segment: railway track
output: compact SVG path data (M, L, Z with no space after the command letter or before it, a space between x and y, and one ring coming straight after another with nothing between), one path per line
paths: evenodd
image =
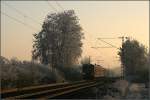
M98 80L80 81L75 82L71 83L65 83L53 84L45 85L30 87L23 88L19 90L15 89L6 91L2 91L1 93L1 97L7 99L29 99L36 98L40 99L49 98L54 98L59 96L68 94L69 93L76 92L82 89L93 87L95 87L95 86L104 84L104 83L109 80L103 79L99 81Z

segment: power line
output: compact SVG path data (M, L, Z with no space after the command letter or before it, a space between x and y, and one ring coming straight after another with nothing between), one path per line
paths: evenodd
M100 38L97 39L111 46L112 47L119 49L119 48L112 44L105 41Z
M6 13L5 13L1 11L0 11L2 14L13 20L26 26L32 29L32 30L35 29L36 31L39 30L34 27L19 20L18 19L11 16Z
M55 0L56 3L58 7L59 7L63 10L65 9Z
M125 76L125 66L122 62L121 65L121 70L122 78L126 77ZM124 44L125 39L129 39L129 37L121 36L123 37L119 37L117 38L122 39L122 49L123 47L123 42ZM113 47L117 47L103 40L102 39L102 38L101 38L97 38L103 42L108 44L112 46ZM122 56L124 56L124 50L123 48L122 50ZM113 38L104 38L103 39L115 39ZM118 47L117 49L119 49Z
M103 46L105 47L90 47L94 49L105 48L112 48L114 47L105 46L107 47Z
M58 12L56 8L52 5L51 4L49 1L50 0L47 0L48 5L54 10L57 12Z
M6 6L13 9L15 11L19 14L25 17L26 18L28 18L34 22L40 24L38 25L43 25L31 17L26 15L27 14L21 13L23 12L17 9L11 5L10 5L7 3L5 3Z
M117 39L115 38L97 38L100 39Z

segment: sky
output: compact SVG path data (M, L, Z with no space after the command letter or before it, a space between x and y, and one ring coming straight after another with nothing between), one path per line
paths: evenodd
M115 39L106 39L105 41L109 42L117 47L121 47L121 40L117 37L123 36L127 36L138 41L143 44L147 47L149 47L149 1L56 1L1 1L1 55L9 59L15 57L16 57L20 60L31 60L31 54L33 42L33 34L38 33L41 29L41 25L46 17L47 14L56 12L60 12L64 10L68 10L73 9L80 20L78 21L83 29L85 39L81 41L83 41L83 45L82 50L83 50L81 58L88 57L90 56L92 63L97 63L107 68L110 67L116 67L121 66L117 55L118 49L114 48L101 48L95 49L91 47L106 47L110 46L106 44L96 38L117 38ZM5 12L8 16L4 15ZM18 22L18 20L21 21L22 22ZM10 19L13 17L14 19Z

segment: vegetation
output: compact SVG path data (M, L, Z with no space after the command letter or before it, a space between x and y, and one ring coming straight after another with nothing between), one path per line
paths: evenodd
M82 44L81 40L83 37L83 33L81 32L82 28L80 27L78 19L73 10L70 10L59 13L48 14L43 24L42 29L39 33L35 34L34 35L35 39L33 47L33 58L34 60L38 60L43 64L49 64L53 67L61 67L59 66L66 67L71 66L75 64L80 56L81 56L82 48L81 50Z
M82 74L81 69L81 65L75 65L71 67L61 67L57 70L61 70L59 71L63 73L62 74L65 78L67 81L75 81L82 80Z
M76 63L81 55L82 49L81 50L82 44L81 40L83 37L82 29L79 24L79 20L74 11L72 10L64 11L64 12L48 14L42 26L41 32L34 34L34 41L32 54L33 62L23 61L22 62L16 59L13 59L9 60L1 56L0 59L0 65L2 74L1 75L2 88L24 87L25 86L44 84L53 83L67 80L68 81L80 80L81 78L81 73L80 68L76 66L74 67L73 67ZM38 61L42 64L36 63L34 62Z
M149 74L148 65L149 67L148 62L148 54L146 49L144 45L140 44L137 40L132 40L128 39L123 45L122 49L121 47L119 53L121 61L125 67L125 78L129 80L137 81L142 82L148 81L148 72Z
M51 72L53 71L51 70L46 66L40 65L42 64L37 64L32 62L22 61L24 62L18 61L18 60L14 58L10 60L10 61L3 57L0 57L0 61L1 75L1 87L4 88L8 88L21 87L33 85L36 85L48 83L53 83L57 81L57 77L55 73Z
M1 80L1 87L2 89L7 88L19 88L27 86L39 85L52 83L68 81L72 81L79 80L81 79L81 75L79 67L77 66L73 68L64 68L63 70L53 69L47 65L44 65L32 62L26 61L20 61L15 58L9 60L1 56L0 57L0 66L1 72L0 76Z

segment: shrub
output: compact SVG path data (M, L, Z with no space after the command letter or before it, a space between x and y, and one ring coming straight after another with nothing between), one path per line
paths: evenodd
M12 59L9 61L5 59L4 60L1 56L0 60L1 78L1 87L4 88L11 88L20 87L18 88L26 86L37 85L43 84L54 83L57 81L57 77L55 73L47 66L31 62L23 61L24 62L19 61L16 59Z
M52 83L61 82L66 81L64 80L70 81L74 81L81 80L82 78L80 67L81 66L64 67L60 67L56 69L54 67L53 69L48 65L44 65L37 63L26 61L20 61L15 58L9 60L5 58L0 56L0 66L1 72L0 76L1 80L1 88L19 88L28 86L39 85Z
M81 67L80 65L76 66L75 65L71 67L59 67L58 70L61 71L62 74L67 81L77 81L82 79L82 74L80 66Z

